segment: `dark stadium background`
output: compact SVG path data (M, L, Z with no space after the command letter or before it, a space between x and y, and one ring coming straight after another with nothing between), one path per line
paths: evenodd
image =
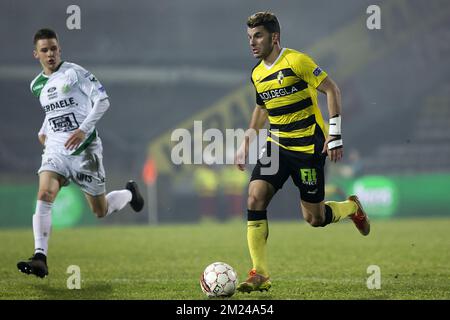
M29 89L29 83L41 69L32 56L32 37L37 28L53 27L59 34L63 60L78 63L94 73L105 86L110 97L111 108L97 126L103 141L108 190L122 188L128 179L135 179L149 197L155 197L140 215L117 214L100 222L104 224L137 224L157 223L196 222L204 218L224 221L233 218L220 176L216 178L213 200L206 200L194 183L197 166L173 168L167 160L168 138L173 129L192 126L193 119L204 120L204 128L246 128L254 104L249 78L254 61L248 47L245 22L247 17L256 11L271 10L281 21L282 45L308 53L339 85L342 92L345 159L339 166L328 165L328 196L339 200L356 185L363 186L363 200L371 203L369 211L373 218L450 215L450 136L448 128L450 123L450 3L446 1L368 1L364 0L328 1L219 1L197 0L112 2L108 1L7 1L0 2L0 37L2 41L0 68L1 123L0 128L0 227L30 227L37 187L36 171L40 164L41 148L36 137L44 115ZM288 182L269 208L271 219L299 219L297 190ZM67 196L69 207L78 206L79 216L73 219L57 218L56 227L98 224L74 187L74 195ZM148 190L141 174L148 157L155 160L158 173L156 184ZM371 3L381 6L381 30L367 30L367 8ZM66 8L75 3L81 8L81 30L68 30ZM202 216L202 201L212 201L211 217ZM60 211L67 216L71 211L61 203ZM236 196L243 195L240 201L245 203L245 185ZM218 174L224 167L212 166L213 174ZM237 112L233 112L234 101L241 101ZM323 98L321 99L323 114L328 117ZM166 156L157 153L165 148Z

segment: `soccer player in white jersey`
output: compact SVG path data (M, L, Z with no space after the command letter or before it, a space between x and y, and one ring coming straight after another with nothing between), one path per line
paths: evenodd
M48 243L51 227L51 212L53 203L60 189L71 181L77 184L84 193L91 209L97 217L102 218L122 209L129 203L134 211L138 212L142 210L144 201L134 181L129 181L123 190L113 191L105 195L105 174L102 162L102 143L95 128L96 124L109 107L108 95L96 77L79 65L61 60L61 51L56 33L49 29L41 29L34 35L34 57L39 60L43 70L31 83L31 91L38 98L45 113L45 119L37 137L44 146L41 166L39 170L39 187L36 208L33 218L33 228L35 243L35 254L27 261L22 261L17 264L18 269L23 273L35 275L42 278L48 275L47 258Z

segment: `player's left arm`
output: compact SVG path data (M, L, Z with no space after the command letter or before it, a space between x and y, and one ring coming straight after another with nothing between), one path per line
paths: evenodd
M336 83L328 76L317 86L317 89L326 95L330 121L329 134L325 141L324 146L322 151L323 153L327 152L333 162L336 162L342 159L343 155L343 143L341 135L341 95L340 90Z
M86 118L82 123L79 128L75 130L68 140L66 141L65 146L67 149L72 150L76 149L82 142L86 137L86 133L90 132L95 126L97 122L104 114L108 109L110 105L109 101L106 97L105 99L95 101L93 106L91 110Z
M92 108L85 119L81 124L79 128L75 130L69 139L65 142L65 147L70 150L76 149L83 142L86 137L86 135L94 129L96 124L102 117L109 108L110 105L109 100L104 88L92 73L86 72L86 70L82 70L81 72L77 72L78 83L81 90L89 97L93 104Z
M293 55L291 62L291 67L300 78L305 81L311 86L326 94L327 98L327 102L330 118L329 134L326 140L322 151L323 153L327 152L331 160L335 162L341 160L343 155L341 132L341 96L339 88L333 80L329 77L327 73L320 68L311 57L306 54L301 53Z

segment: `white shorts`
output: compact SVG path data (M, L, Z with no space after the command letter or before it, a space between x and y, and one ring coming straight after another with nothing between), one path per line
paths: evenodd
M42 156L42 161L41 166L38 171L38 174L44 171L49 171L54 172L66 178L66 183L62 186L68 186L71 180L80 187L82 191L90 195L95 196L103 194L106 192L105 185L105 172L102 160L102 150L101 146L97 147L95 145L91 145L79 155L66 155L58 153L44 153Z

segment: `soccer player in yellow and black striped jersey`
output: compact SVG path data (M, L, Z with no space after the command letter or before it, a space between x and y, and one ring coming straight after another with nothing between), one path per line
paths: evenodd
M268 290L271 286L266 255L266 244L268 236L267 207L275 194L291 176L300 193L302 212L305 220L314 227L322 227L347 217L351 218L360 232L366 236L370 230L369 220L355 194L342 202L324 201L324 168L326 156L335 162L341 160L343 155L343 144L341 136L341 98L339 89L334 81L307 54L288 48L282 48L280 44L280 27L276 16L269 12L259 12L249 17L247 21L248 40L254 57L260 60L252 72L251 79L256 91L256 104L246 137L236 155L236 162L240 170L244 170L249 144L268 119L270 126L266 155L270 157L272 149L277 148L279 156L279 168L275 174L269 175L262 174L261 167L268 166L258 161L253 171L249 187L247 237L249 249L253 265L247 280L239 284L237 291L246 292ZM329 133L318 106L317 90L326 95L329 114Z

